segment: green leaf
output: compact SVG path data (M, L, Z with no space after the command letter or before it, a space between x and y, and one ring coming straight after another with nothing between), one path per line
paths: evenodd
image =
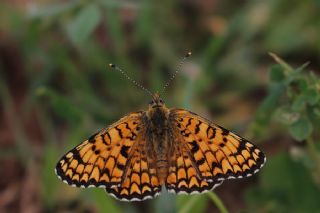
M313 128L312 123L305 117L301 117L298 121L289 126L289 131L292 137L297 140L300 141L304 140L308 137L309 137L312 132Z
M296 98L293 103L292 108L295 111L299 111L303 109L308 104L312 106L318 103L320 98L320 95L316 90L312 89L306 89L303 93Z
M283 67L281 65L277 64L278 65L273 65L269 71L269 79L273 82L280 82L284 80L285 79L285 75Z
M299 113L293 111L289 105L285 105L278 108L275 114L276 119L280 122L286 125L290 125L294 123L299 119L300 115Z
M311 105L315 105L315 104L319 103L320 99L319 101L320 97L320 93L316 91L318 90L315 89L308 89L304 94L306 102L307 102Z
M297 78L296 81L298 88L301 92L305 92L308 88L308 86L309 86L307 81L305 77L303 77L300 75L299 77L301 78Z
M67 33L71 41L76 44L79 44L85 41L92 33L95 29L99 23L101 19L101 13L99 9L95 4L91 4L90 6L86 7L79 12L75 18L71 21L67 27Z
M294 101L292 105L292 109L295 111L300 111L305 108L306 104L306 101L304 96L303 95L299 95Z
M294 74L292 74L292 75L288 77L285 81L286 81L286 85L288 85L288 88L287 93L289 98L294 97L303 93L308 89L308 83L306 79L307 78L302 77L300 73L299 76L297 76Z

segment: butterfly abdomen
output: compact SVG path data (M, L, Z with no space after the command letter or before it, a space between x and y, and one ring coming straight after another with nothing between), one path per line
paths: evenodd
M147 145L149 148L150 152L149 154L151 158L153 158L156 163L155 168L156 166L157 175L161 184L165 184L164 183L168 175L168 170L169 166L168 161L168 152L170 149L170 145L168 135L169 137L168 128L168 114L169 112L167 108L163 106L159 106L161 107L156 107L150 108L147 114L148 120L147 131Z
M169 169L168 160L166 159L157 159L156 167L157 169L157 174L161 185L164 184L165 181L168 175L168 167Z

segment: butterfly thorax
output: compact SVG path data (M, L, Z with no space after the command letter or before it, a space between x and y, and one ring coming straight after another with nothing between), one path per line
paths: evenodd
M171 143L169 133L169 109L164 105L163 101L159 98L160 99L155 99L150 103L149 108L146 113L146 123L149 125L146 125L146 136L147 140L146 142L147 154L150 158L154 160L157 171L160 181L160 182L164 182L168 174L169 151L171 147Z

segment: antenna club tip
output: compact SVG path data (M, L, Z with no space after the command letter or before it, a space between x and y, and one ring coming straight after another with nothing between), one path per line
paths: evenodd
M114 68L116 67L116 65L111 63L110 62L109 67Z
M190 50L186 55L186 57L188 57L192 55L192 52Z

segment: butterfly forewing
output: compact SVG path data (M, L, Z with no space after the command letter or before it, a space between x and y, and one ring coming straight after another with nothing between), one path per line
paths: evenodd
M194 190L190 190L191 184L197 177L193 173L199 172L198 177L213 187L220 184L223 180L227 179L247 177L255 173L262 167L265 162L265 156L258 148L246 140L235 134L191 112L181 109L173 109L170 114L172 126L177 135L177 143L181 143L180 147L182 146L187 147L184 155L180 155L177 161L176 168L171 168L172 172L176 169L175 177L184 181L189 190L182 191L192 192L198 190L199 192L203 191L194 186ZM179 181L176 181L175 189L172 183L172 179L168 179L168 185L172 185L176 193L183 189L179 187ZM188 173L188 170L193 170L192 174ZM198 179L197 185L201 186ZM205 184L204 188L210 188Z
M63 181L70 185L80 187L100 186L105 187L110 187L119 185L121 183L121 179L125 171L124 170L129 162L129 154L137 139L138 138L141 118L141 112L133 113L126 116L108 128L101 131L71 150L61 158L56 167L56 173Z

